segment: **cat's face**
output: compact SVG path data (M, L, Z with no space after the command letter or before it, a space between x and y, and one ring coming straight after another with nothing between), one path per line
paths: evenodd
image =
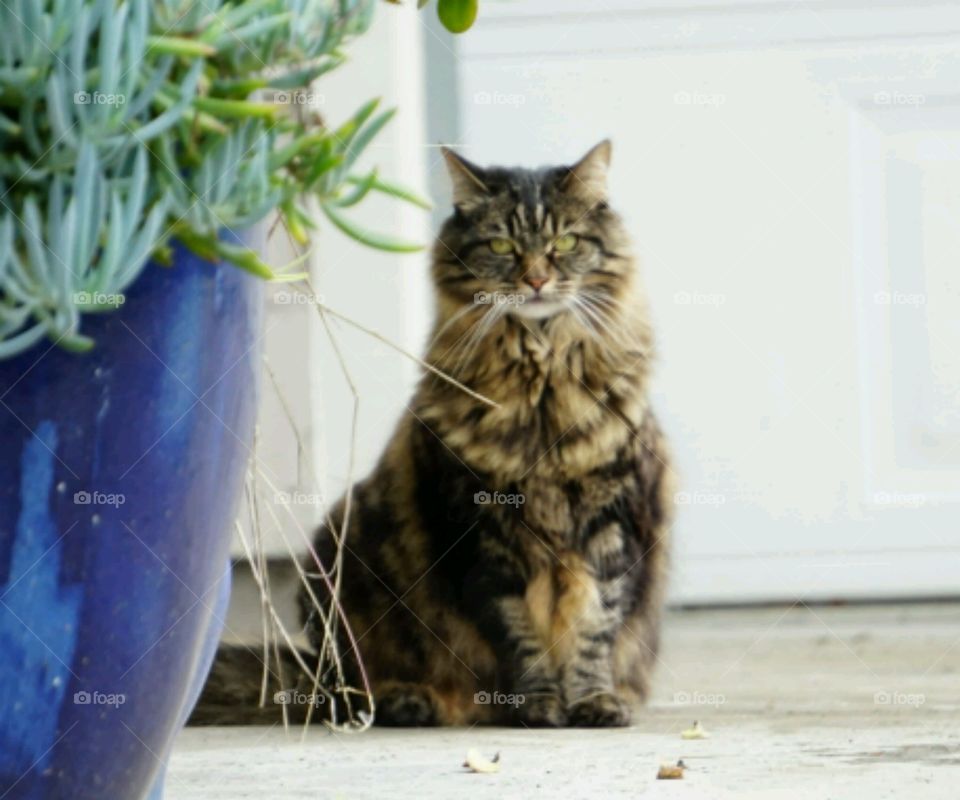
M448 150L444 152L454 189L454 213L443 225L434 253L434 271L439 290L460 303L499 307L497 312L541 320L566 312L583 315L616 295L630 268L622 222L606 203L606 176L611 146L605 140L574 165L533 170L477 167Z

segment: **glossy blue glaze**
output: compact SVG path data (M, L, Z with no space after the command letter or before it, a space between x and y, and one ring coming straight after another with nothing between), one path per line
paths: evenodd
M0 361L0 797L132 800L160 796L163 764L203 682L220 631L229 587L228 550L254 423L263 284L232 266L211 264L178 249L172 268L149 264L117 312L85 319L84 330L98 345L87 354L67 353L47 342L13 360Z

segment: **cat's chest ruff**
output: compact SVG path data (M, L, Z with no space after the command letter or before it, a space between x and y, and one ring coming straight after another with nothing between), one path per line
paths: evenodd
M521 481L525 479L554 481L578 479L607 462L633 434L634 424L623 416L623 408L617 405L618 401L605 396L602 388L593 389L566 372L562 375L547 374L542 377L543 385L534 390L526 383L505 387L499 407L488 412L479 424L461 427L463 455L498 482ZM637 393L637 408L628 409L638 422L642 414L642 394Z
M501 404L513 409L521 416L544 416L557 415L566 404L552 402L555 398L584 393L591 394L591 384L597 385L599 369L591 360L581 342L570 342L560 345L530 333L520 334L502 345L499 354L500 363L496 395Z
M465 384L496 403L490 406L462 392L447 389L441 397L427 395L417 414L441 439L472 471L500 485L540 474L568 479L582 475L602 464L621 447L643 414L642 372L623 371L581 342L555 343L529 335L504 336L485 352L476 372L464 377Z

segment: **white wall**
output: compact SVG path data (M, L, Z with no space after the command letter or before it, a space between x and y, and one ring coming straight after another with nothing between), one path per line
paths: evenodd
M614 138L613 198L633 229L662 344L655 397L676 450L680 487L674 600L691 602L956 594L960 572L960 360L958 353L960 218L960 7L953 3L788 2L702 2L692 6L646 0L487 2L478 25L428 72L458 74L458 135L472 160L511 163L568 162L605 135Z

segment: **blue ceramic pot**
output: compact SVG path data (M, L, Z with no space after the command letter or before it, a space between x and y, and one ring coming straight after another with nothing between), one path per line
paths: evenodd
M195 701L219 638L229 587L229 544L254 425L262 306L261 283L235 267L208 263L179 248L172 268L149 264L117 312L85 318L84 329L97 343L87 354L67 353L47 342L13 360L0 361L0 798L132 799L161 796L164 765L174 739Z

